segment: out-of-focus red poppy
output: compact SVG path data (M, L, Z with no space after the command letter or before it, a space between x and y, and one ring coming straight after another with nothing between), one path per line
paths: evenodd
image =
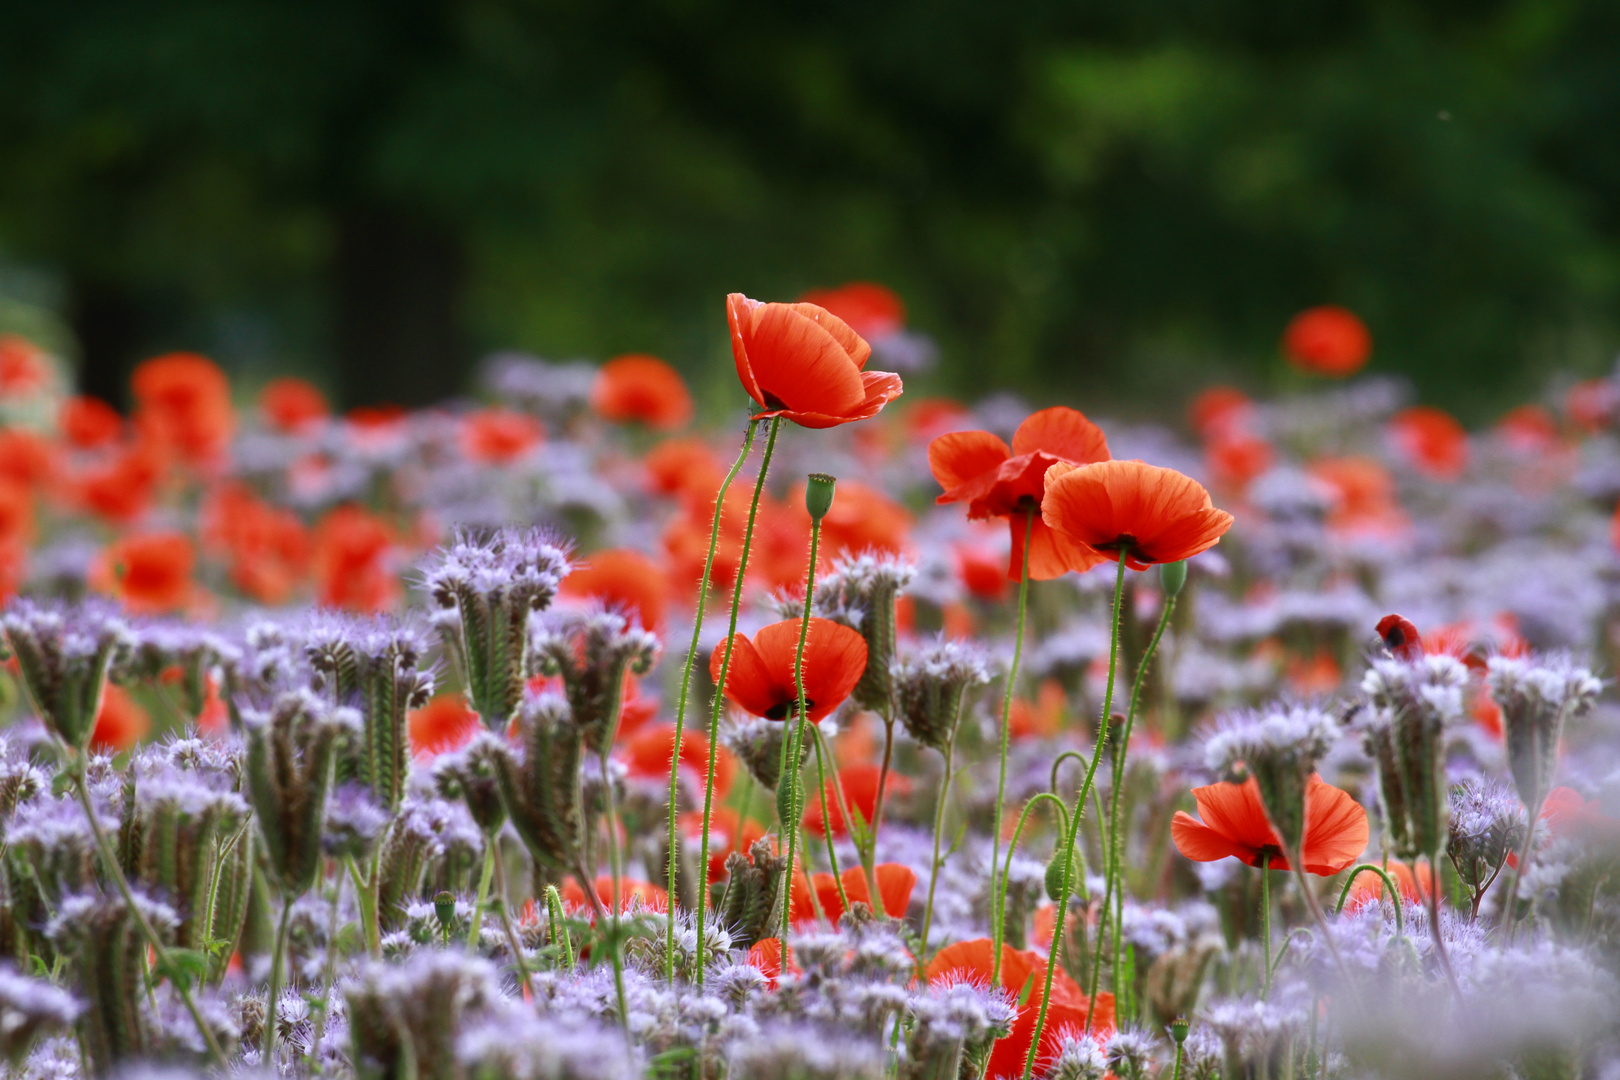
M879 766L868 761L841 768L837 780L829 778L821 791L807 797L802 822L805 829L813 835L822 836L830 830L834 837L849 836L849 828L837 799L836 783L841 781L845 801L851 812L870 825L875 814L880 774ZM908 794L912 789L911 778L891 771L886 782L885 798Z
M122 416L111 406L98 398L83 396L68 398L63 404L58 415L58 428L64 438L73 446L80 449L94 449L116 443L123 433L124 423Z
M1035 703L1021 697L1014 698L1009 716L1009 733L1014 738L1051 738L1060 732L1067 709L1066 696L1061 684L1057 679L1048 678L1042 681Z
M116 525L124 525L139 519L150 506L164 471L162 455L143 440L118 450L111 459L88 467L74 479L73 489L79 502L102 519Z
M190 465L216 464L224 455L234 430L235 421L227 378L217 365L202 355L181 352L168 354L142 362L134 371L131 384L136 404L135 423L144 436Z
M770 989L775 990L783 968L783 948L780 940L774 937L759 940L750 948L748 955L748 962L760 970L765 976ZM790 949L787 966L789 970L795 972L799 970L792 960Z
M1620 389L1611 379L1599 378L1577 383L1567 393L1564 404L1566 412L1575 423L1590 433L1599 431L1611 423L1620 407Z
M631 549L613 549L594 553L584 558L563 580L560 591L563 596L600 601L606 607L619 609L639 621L644 628L657 631L663 627L670 590L667 575L649 556Z
M27 570L26 547L20 542L13 540L0 540L0 605L17 595L25 579Z
M904 415L905 432L913 442L928 441L950 432L964 429L971 420L972 412L958 401L946 398L924 398L913 402Z
M667 911L667 890L646 881L621 877L619 884L619 900L615 906L614 882L611 875L599 875L594 882L595 891L603 907L612 913L617 905L619 914L638 907L655 912ZM565 909L577 912L587 910L590 906L588 898L577 880L570 875L558 890Z
M1139 461L1105 461L1080 467L1060 462L1049 469L1042 515L1063 544L1073 545L1118 561L1122 556L1133 569L1144 570L1150 565L1185 560L1215 545L1234 523L1231 515L1214 507L1208 492L1197 482L1175 470L1148 465Z
M839 894L838 883L831 873L820 872L813 875L808 885L801 874L794 877L790 916L796 927L815 922L817 901L826 920L835 927L846 910ZM885 863L874 866L874 874L884 913L891 918L904 918L917 880L915 872L902 864ZM844 870L839 876L850 903L864 903L873 906L863 868L856 866ZM812 885L816 894L813 902L810 892Z
M296 377L282 377L270 381L259 391L258 406L268 425L274 430L285 433L297 433L331 416L329 404L320 390L310 382Z
M224 484L212 491L200 510L200 531L205 548L228 559L231 581L247 595L266 605L283 604L308 574L311 555L310 534L296 514L263 501L242 484Z
M396 603L402 589L391 564L396 548L394 531L387 523L358 506L347 505L333 508L314 529L312 566L318 605L367 612L389 609Z
M1543 406L1527 404L1512 409L1497 422L1496 430L1510 449L1523 454L1536 454L1545 452L1556 447L1559 440L1558 426L1551 413Z
M1281 842L1265 814L1256 779L1251 777L1241 784L1224 782L1192 789L1202 821L1178 810L1172 821L1172 837L1179 852L1193 861L1208 862L1234 856L1257 868L1266 856L1272 869L1292 869L1282 851ZM1346 792L1313 776L1306 789L1306 819L1302 856L1306 872L1328 877L1352 866L1366 846L1370 830L1365 810Z
M18 334L0 335L0 398L25 398L43 388L49 380L49 368L44 351L27 339Z
M1296 694L1303 698L1311 698L1332 693L1339 687L1343 679L1342 667L1329 651L1320 651L1307 658L1291 657L1286 666L1286 675L1289 687Z
M1569 837L1611 845L1620 843L1620 820L1605 814L1600 800L1587 800L1571 787L1559 786L1549 791L1539 818L1547 823L1549 835L1553 837Z
M710 815L710 839L708 881L712 884L725 880L727 873L725 867L726 860L734 852L746 855L752 844L765 836L764 828L752 819L743 820L735 809L725 806L715 806ZM695 842L701 840L704 816L700 810L684 812L678 817L678 824L684 835ZM667 776L667 759L665 770Z
M871 551L899 553L905 549L912 516L903 506L876 489L853 481L840 481L832 507L822 521L822 551L828 559ZM802 485L790 503L797 508L807 534L811 520L803 504Z
M37 433L21 428L0 428L0 475L35 489L49 481L55 471L55 452L50 442Z
M150 715L125 689L109 682L105 687L90 740L91 748L102 752L119 753L132 749L151 729Z
M736 371L745 391L762 407L756 418L780 415L808 428L824 428L870 418L902 392L902 381L896 373L863 371L872 351L868 343L838 317L813 304L761 303L739 293L728 296L727 305Z
M1006 599L1008 592L1008 580L1005 562L999 554L985 551L982 547L965 544L958 544L953 546L958 574L963 586L972 595L985 601L998 602Z
M869 340L884 337L897 332L905 325L906 308L898 295L884 285L870 282L851 282L836 288L810 291L802 295L801 302L822 308L840 319L859 335Z
M1429 406L1412 406L1397 413L1390 421L1389 432L1394 444L1410 464L1420 472L1440 480L1455 480L1463 473L1469 461L1468 434L1456 419L1442 410Z
M1108 460L1109 453L1104 433L1077 410L1055 406L1029 415L1016 429L1011 448L993 433L982 431L955 432L938 437L929 446L929 467L944 491L935 503L966 502L970 520L999 517L1008 519L1011 549L1007 577L1016 581L1022 577L1026 519L1032 525L1028 541L1030 578L1048 581L1072 570L1082 571L1104 560L1100 555L1059 543L1041 513L1048 469L1059 463L1081 464ZM1037 510L1032 520L1027 512Z
M694 500L707 500L707 508L712 513L714 495L726 472L726 467L707 444L696 438L676 438L663 441L649 451L644 460L647 488L658 494L687 497Z
M1205 449L1205 461L1213 483L1224 490L1242 493L1253 480L1270 470L1275 458L1274 449L1267 440L1255 435L1237 433L1208 442Z
M410 713L407 720L409 742L413 756L419 759L431 758L459 749L472 739L482 728L479 718L469 707L461 693L437 695L421 708Z
M1433 868L1425 862L1415 874L1411 864L1392 860L1385 868L1392 879L1405 904L1417 904L1424 901L1433 890L1434 881ZM1357 911L1384 898L1385 890L1383 879L1371 872L1363 872L1357 876L1344 905L1352 911Z
M602 418L616 422L640 422L652 429L662 431L677 430L690 422L694 413L694 405L684 380L671 365L653 355L630 354L611 359L599 371L590 393L590 404Z
M668 780L673 751L675 730L673 724L652 724L643 726L619 743L618 755L628 768L630 775L647 779ZM687 728L682 731L679 763L701 780L706 777L710 745L708 738L701 730ZM714 792L717 798L723 799L730 793L737 767L736 759L725 746L716 748Z
M159 614L178 611L191 602L195 593L193 577L197 553L190 538L180 533L151 533L130 536L117 540L102 552L91 572L91 585L117 597L130 612L140 614Z
M1048 961L1037 953L1002 944L999 987L1011 996L1017 1012L1009 1035L994 1043L985 1074L991 1077L1015 1077L1021 1075L1032 1043L1043 1000L1047 1001L1046 1018L1035 1060L1035 1075L1042 1075L1059 1053L1064 1038L1087 1029L1098 1038L1106 1038L1115 1029L1115 1002L1113 994L1098 993L1095 1011L1077 984L1060 968L1052 972L1052 985L1049 999L1043 995ZM945 946L930 961L927 971L928 983L937 985L964 982L990 987L995 968L994 943L988 939L977 939Z
M544 430L539 420L531 415L502 407L477 410L464 418L462 430L463 450L469 459L485 464L500 465L509 464L523 457L543 440Z
M1206 440L1216 439L1238 431L1245 431L1254 411L1253 401L1240 390L1227 386L1215 386L1200 392L1188 407L1188 420L1194 431Z
M33 528L33 493L27 486L7 477L0 476L0 544L21 544L30 538Z
M1390 537L1406 531L1411 524L1399 503L1393 479L1381 464L1367 457L1320 458L1307 466L1307 473L1324 488L1331 501L1326 522L1331 530L1347 536Z
M1371 334L1360 318L1346 308L1332 305L1325 305L1304 310L1292 319L1283 334L1283 351L1294 367L1310 373L1336 378L1347 377L1360 370L1368 360L1372 346Z
M751 641L742 634L735 635L724 688L725 697L747 713L768 719L784 720L797 710L796 670L801 620L791 619L764 626ZM867 651L865 641L857 631L826 619L811 618L805 642L802 672L806 699L806 719L816 723L843 704L866 669ZM711 678L718 681L726 643L720 642L711 655Z

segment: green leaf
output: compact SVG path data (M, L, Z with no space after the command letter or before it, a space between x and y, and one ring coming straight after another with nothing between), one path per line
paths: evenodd
M195 981L207 975L211 968L210 958L201 951L189 949L168 949L153 970L157 973L167 979L181 989L189 990Z

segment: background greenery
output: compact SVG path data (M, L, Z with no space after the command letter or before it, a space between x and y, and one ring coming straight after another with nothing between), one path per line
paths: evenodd
M1424 397L1479 420L1541 385L1550 369L1600 370L1615 349L1620 288L1620 7L1611 0L1320 3L1237 0L982 3L978 0L802 0L764 5L705 0L167 0L10 3L0 8L0 248L14 293L41 281L75 333L89 388L115 397L133 360L171 346L204 349L250 380L288 367L314 374L346 401L421 402L464 387L474 357L493 347L521 347L555 358L645 350L663 355L701 381L724 378L724 291L778 299L857 278L895 287L943 355L931 389L978 393L987 365L998 384L1126 406L1227 378L1257 386L1280 377L1275 341L1293 311L1326 301L1356 308L1375 332L1375 368L1408 372Z

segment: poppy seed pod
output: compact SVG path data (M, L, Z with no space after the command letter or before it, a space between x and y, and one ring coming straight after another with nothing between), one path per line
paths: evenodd
M981 652L972 646L954 641L940 641L900 660L894 675L899 718L912 738L943 753L955 734L969 689L986 684L990 676Z
M851 694L858 704L877 712L891 723L894 718L894 683L892 670L897 646L896 601L915 576L915 566L906 559L888 555L867 554L839 560L829 575L816 587L814 607L833 621L858 631L867 645L866 665Z
M1188 564L1185 559L1172 562L1162 563L1159 569L1162 589L1167 597L1177 597L1184 587L1188 576Z
M20 600L0 617L0 622L32 702L49 731L64 743L82 752L91 738L110 667L125 655L135 639L111 606L94 602L70 607L48 607Z
M821 473L813 473L808 475L805 497L806 508L813 522L819 522L830 512L834 499L836 478L830 475Z
M567 701L555 694L526 696L517 715L514 745L501 745L490 753L503 801L512 824L536 861L552 872L574 873L584 848L584 819L580 781L584 734L572 717Z
M306 691L283 694L269 713L245 715L247 743L247 796L254 809L265 844L270 871L286 898L298 898L312 886L320 869L326 797L340 738L359 733L360 721L354 710L330 707Z
M1565 722L1585 715L1592 708L1602 684L1587 669L1577 667L1566 657L1557 656L1532 659L1498 656L1488 660L1487 681L1492 698L1500 708L1509 767L1519 796L1532 815L1538 814L1551 788L1557 765L1557 750Z
M427 704L432 695L435 680L432 672L419 669L429 643L415 627L385 619L363 620L328 614L307 635L305 650L317 690L329 690L334 704L356 708L361 718L361 738L344 749L342 775L354 777L370 789L376 802L388 812L396 809L402 796L409 765L408 713Z
M466 689L473 708L491 731L503 731L523 696L529 616L550 606L569 567L566 551L537 529L506 528L488 534L460 533L453 544L439 552L425 570L425 585L441 612L434 621L465 676Z

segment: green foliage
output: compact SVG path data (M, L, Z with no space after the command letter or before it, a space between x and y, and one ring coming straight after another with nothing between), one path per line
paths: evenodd
M1220 375L1251 382L1280 376L1274 342L1292 312L1318 302L1347 303L1371 323L1377 369L1410 371L1426 395L1478 413L1533 385L1549 362L1593 369L1608 359L1620 273L1612 192L1620 182L1620 150L1603 137L1619 96L1620 14L1602 2L1263 7L1231 2L1116 5L833 2L810 7L479 0L470 4L168 0L135 8L102 2L8 6L0 16L0 65L16 92L0 100L0 254L59 270L81 307L112 287L139 303L139 345L208 347L236 366L326 362L346 347L326 319L345 304L344 267L354 244L393 235L407 252L441 252L443 287L473 344L525 346L555 356L655 350L721 388L725 339L718 298L732 288L775 299L856 277L892 284L944 350L943 388L975 386L988 362L1002 384L1120 398L1185 378L1189 390Z

